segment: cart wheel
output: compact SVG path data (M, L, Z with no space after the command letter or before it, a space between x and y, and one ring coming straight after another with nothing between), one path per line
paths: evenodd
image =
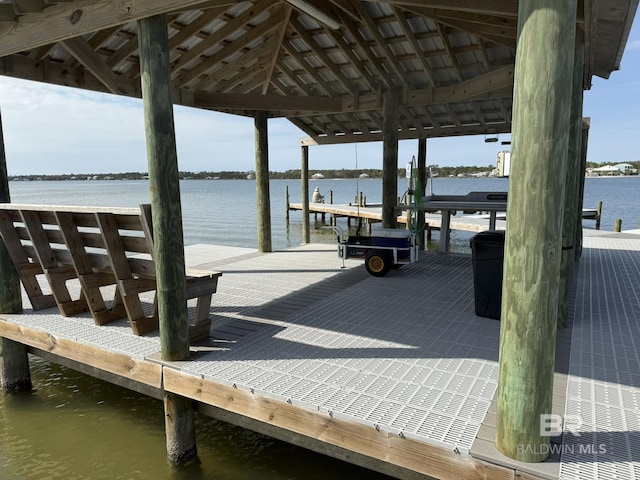
M377 251L369 251L365 258L365 268L371 275L379 277L386 275L389 271L393 262L392 257L387 252Z

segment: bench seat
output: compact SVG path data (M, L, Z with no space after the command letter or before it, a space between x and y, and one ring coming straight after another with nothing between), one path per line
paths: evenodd
M6 203L0 205L0 233L23 284L32 306L36 310L57 306L64 317L90 311L96 325L103 325L127 317L134 334L141 335L157 330L159 325L156 288L156 270L153 258L153 238L150 205L141 205L139 209L130 208L81 207L38 205L22 205ZM210 307L212 296L216 291L220 272L190 268L185 270L187 300L196 300L190 327L191 340L208 336L210 328ZM74 299L67 283L75 278L79 282L81 293ZM153 302L144 301L140 295L153 291ZM45 293L44 277L51 293Z

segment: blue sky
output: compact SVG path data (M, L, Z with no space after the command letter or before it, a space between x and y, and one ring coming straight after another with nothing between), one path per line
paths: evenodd
M9 175L110 173L147 171L142 105L138 100L19 80L0 76L0 104ZM640 19L636 18L628 40L620 71L614 72L607 81L594 76L592 89L585 92L584 115L591 117L588 161L615 163L640 160ZM253 122L247 118L176 106L175 119L179 169L185 171L248 171L255 169ZM484 137L473 136L448 139L429 139L427 146L427 164L444 166L475 165L494 165L498 151L507 148L497 143L484 143ZM320 146L310 148L310 169L382 168L382 144L377 142L357 145ZM306 135L286 120L276 119L268 121L270 170L277 171L300 168L300 150L297 139ZM404 166L417 152L417 140L399 142L399 166Z

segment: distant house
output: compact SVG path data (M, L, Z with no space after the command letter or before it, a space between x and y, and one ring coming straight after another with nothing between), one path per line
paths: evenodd
M324 179L324 175L320 173L314 173L312 176L313 179Z
M615 167L623 173L621 174L628 175L636 175L638 174L638 170L633 167L633 165L626 163L619 163L621 164L616 164Z
M608 176L621 175L622 171L615 166L611 165L606 165L601 167L591 169L591 174L599 176Z

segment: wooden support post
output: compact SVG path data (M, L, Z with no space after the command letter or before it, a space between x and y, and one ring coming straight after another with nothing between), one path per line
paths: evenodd
M8 392L19 391L29 391L32 387L27 350L26 345L4 338L0 338L0 388ZM22 313L22 297L19 277L7 251L4 242L0 239L0 292L0 313ZM10 203L6 156L1 117L0 118L0 203Z
M336 216L334 215L333 214L330 218L330 225L335 226L336 226ZM329 192L329 203L332 204L333 204L333 192L331 189Z
M258 111L254 119L256 172L257 217L258 239L258 252L272 252L271 229L270 206L269 177L268 146L267 112L263 111Z
M576 32L573 75L572 98L570 120L571 125L568 148L568 154L565 185L565 203L564 208L560 279L560 295L557 316L557 323L559 328L565 328L568 322L569 310L569 291L575 268L575 251L576 229L582 217L582 207L578 195L580 191L580 182L584 177L580 178L581 156L581 146L583 98L584 56L583 32L579 28Z
M550 437L545 435L542 415L551 414L555 353L556 327L564 202L564 185L567 161L577 0L558 2L554 0L520 0L518 4L518 37L515 76L512 138L513 144L507 218L501 324L496 446L504 454L519 461L539 462L548 458Z
M286 205L285 216L286 223L288 224L290 219L289 213L290 209L289 207L290 203L289 194L289 190L288 186L289 185L285 186L285 201Z
M614 231L615 233L619 233L621 232L622 224L622 219L615 219L614 222Z
M418 187L415 193L416 198L416 202L418 206L422 203L422 199L425 195L427 174L426 168L427 138L420 138L418 141L418 156L417 160L418 180ZM425 233L425 212L421 210L416 211L417 223L416 229L418 236L418 246L419 250L426 250Z
M598 203L596 221L596 230L600 230L601 218L602 209L603 203L604 202L600 201Z
M382 213L382 228L395 228L397 223L396 218L395 208L397 204L398 164L398 135L399 115L400 93L395 91L389 91L384 93L383 98L383 171Z
M309 146L301 146L301 193L302 215L302 243L310 243L310 230L309 207L310 200L309 197Z
M580 153L579 188L578 200L579 200L578 210L580 213L579 218L575 220L577 224L576 233L576 238L574 243L575 247L575 256L576 262L580 257L582 252L583 238L583 225L581 212L584 207L583 203L585 180L587 157L588 136L590 124L590 118L582 118L581 149ZM599 229L600 215L600 210L596 222Z
M22 297L19 277L4 243L0 238L0 279L0 313L18 313L22 312ZM8 174L6 162L6 154L3 133L1 115L0 117L0 203L10 203L10 194L8 180Z
M164 401L166 440L168 458L171 465L183 465L197 460L197 449L195 441L195 428L193 403L191 399L169 392L165 392Z
M154 236L154 258L156 266L157 295L162 359L166 361L177 361L187 359L189 355L189 336L186 303L186 289L183 234L179 184L179 176L171 93L170 64L168 41L167 16L163 14L138 20L138 34L141 78L144 111ZM168 395L165 399L165 415L170 420L166 424L167 454L170 465L181 465L197 457L194 428L194 415L191 402Z

